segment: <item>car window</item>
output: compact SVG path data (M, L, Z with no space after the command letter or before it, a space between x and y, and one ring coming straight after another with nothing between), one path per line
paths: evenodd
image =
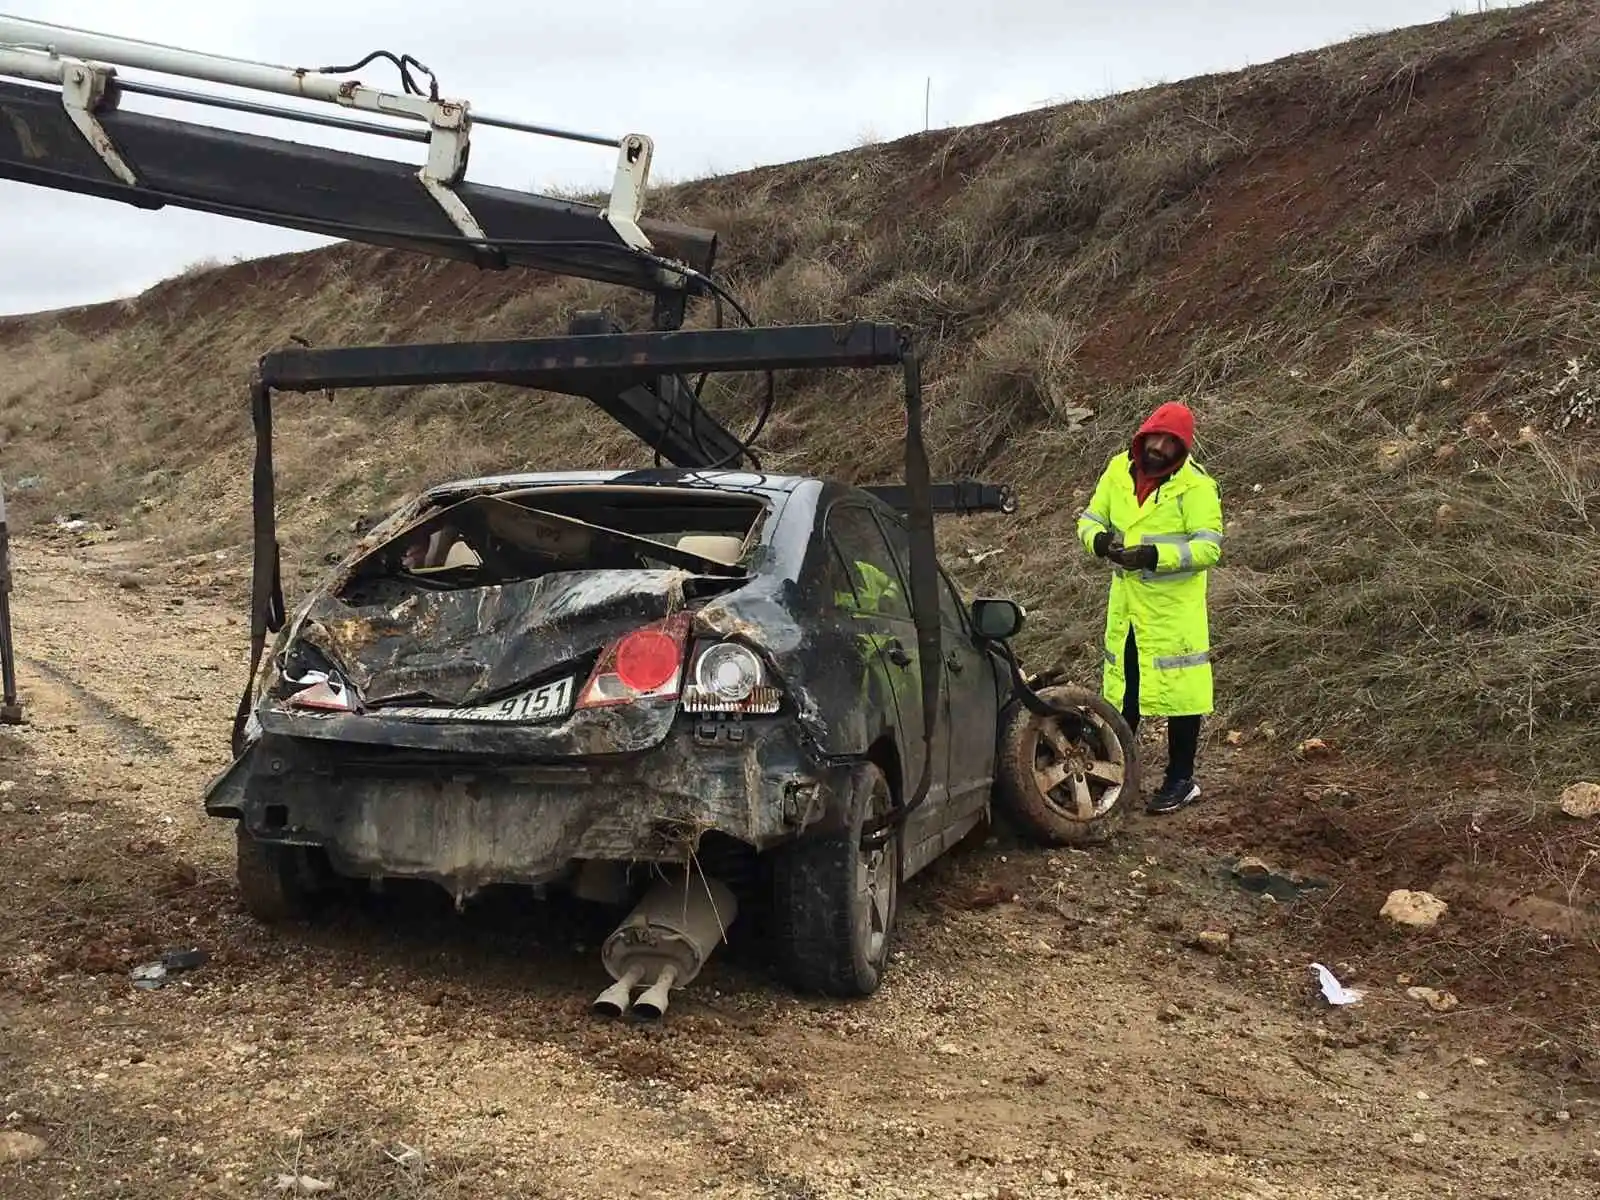
M940 575L940 611L943 624L950 630L964 635L969 633L968 608L955 584L941 568Z
M966 607L941 566L939 570L939 610L942 624L951 632L965 634L969 631L965 613ZM880 515L879 519L890 543L909 595L910 563L911 550L909 528L894 516Z
M856 602L859 608L886 616L910 618L910 609L905 584L873 515L865 507L849 504L838 504L831 509L828 518L828 532L843 558L854 588Z
M860 606L860 599L855 590L854 578L848 567L847 559L831 532L825 536L820 569L823 591L829 602L836 607L854 609Z

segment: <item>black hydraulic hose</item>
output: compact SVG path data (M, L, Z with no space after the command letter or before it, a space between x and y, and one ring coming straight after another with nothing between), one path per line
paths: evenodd
M1038 693L1028 682L1022 671L1013 649L1008 642L991 639L986 643L991 652L999 655L1007 664L1010 670L1014 695L1034 715L1043 718L1080 716L1072 707L1047 699Z

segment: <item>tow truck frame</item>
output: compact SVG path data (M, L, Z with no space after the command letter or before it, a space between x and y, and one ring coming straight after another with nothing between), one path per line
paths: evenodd
M931 747L942 682L934 512L1016 511L1011 489L969 480L934 486L923 440L919 357L911 330L877 323L759 327L711 273L718 245L715 231L642 217L654 143L639 132L616 137L571 131L474 110L467 101L442 97L432 71L411 56L378 50L347 66L295 68L190 51L0 15L0 178L156 209L172 206L473 263L484 269L523 268L640 290L654 299L651 330L627 332L605 313L580 313L564 336L484 341L275 350L261 357L250 390L255 439L250 670L233 731L238 753L265 641L285 621L272 460L273 392L490 382L584 397L611 415L663 459L683 468L760 467L750 438L739 439L705 411L690 376L724 372L765 372L772 402L772 372L788 368L901 368L906 414L903 482L880 492L907 516L911 536L910 589L924 692L925 745ZM464 179L475 124L612 148L617 155L610 195L603 207L472 183ZM142 96L426 144L422 166L126 110L125 96ZM124 69L331 105L343 111L301 109L124 76ZM930 785L931 752L921 778L868 836L880 837L921 803ZM398 68L401 91L384 91L347 76L380 58ZM715 301L719 328L683 329L689 300ZM742 328L721 328L725 303L745 321Z

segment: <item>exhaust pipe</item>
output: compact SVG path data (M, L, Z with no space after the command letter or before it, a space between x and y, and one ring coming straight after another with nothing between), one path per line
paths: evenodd
M620 1017L629 1007L633 988L637 986L643 973L643 968L635 966L599 995L593 1003L593 1010L598 1014L613 1017Z
M693 876L678 872L657 882L602 946L602 962L616 982L599 995L593 1005L595 1012L617 1017L629 1009L632 989L648 979L647 989L630 1007L635 1014L646 1019L658 1019L667 1011L671 990L693 981L737 915L737 902L731 890L722 882L698 872Z
M635 1015L648 1019L658 1019L664 1014L669 1002L669 994L675 978L675 969L669 965L662 968L655 981L639 998L633 1005Z

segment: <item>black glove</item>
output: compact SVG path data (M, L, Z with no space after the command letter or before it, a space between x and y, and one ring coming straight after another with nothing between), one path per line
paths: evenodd
M1107 556L1126 569L1135 570L1152 571L1156 569L1158 562L1158 553L1155 545L1140 545L1132 547L1126 547Z
M1098 557L1107 557L1111 538L1109 531L1102 531L1095 534L1092 543L1093 553Z

